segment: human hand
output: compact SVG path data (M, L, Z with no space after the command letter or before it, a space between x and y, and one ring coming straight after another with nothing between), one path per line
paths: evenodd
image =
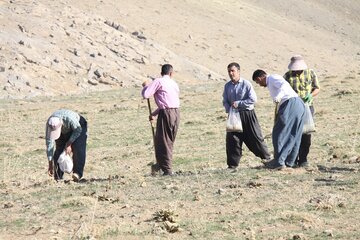
M233 109L234 108L238 108L238 102L234 101L232 104Z
M49 161L47 162L49 162L48 169L48 175L52 177L54 172L54 167L53 160Z
M281 99L280 97L275 97L274 99L274 103L280 103Z
M307 93L305 97L303 99L304 102L307 103L311 103L313 101L313 97L311 93Z
M142 83L142 87L148 86L151 82L150 80L147 80Z
M72 150L71 145L69 145L65 147L65 150L66 154L70 155L72 152Z

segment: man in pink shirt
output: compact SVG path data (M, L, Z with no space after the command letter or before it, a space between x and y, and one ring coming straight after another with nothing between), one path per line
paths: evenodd
M173 145L175 141L180 119L180 115L179 108L180 104L179 95L179 88L176 82L171 78L173 74L173 67L169 64L164 64L161 69L161 76L163 77L157 78L151 82L143 82L142 96L145 98L149 98L153 95L158 108L149 116L149 120L153 121L157 115L156 132L154 142L155 150L156 164L153 165L151 169L153 174L161 170L163 171L163 175L173 175L172 168Z

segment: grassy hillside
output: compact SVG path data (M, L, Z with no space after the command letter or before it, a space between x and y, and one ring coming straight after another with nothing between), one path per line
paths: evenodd
M1 127L0 160L0 238L5 239L326 239L359 239L359 166L360 162L359 113L356 106L360 103L358 87L359 77L341 79L328 79L322 86L322 92L316 100L317 116L317 131L313 137L313 146L310 154L311 168L307 170L301 169L291 169L283 171L271 171L263 168L259 160L245 148L239 171L233 172L226 169L225 146L225 122L221 99L223 83L212 83L190 86L181 84L181 122L174 153L174 169L178 174L173 177L151 177L149 163L154 161L150 127L147 121L148 110L146 102L140 98L140 88L124 88L120 90L54 98L39 97L28 100L2 100L0 110ZM47 117L58 108L68 108L80 112L89 122L88 154L84 182L75 184L70 179L70 175L65 176L65 181L57 183L46 175L47 163L45 152L44 128ZM271 134L273 106L266 89L256 87L259 99L256 109L264 135ZM342 82L338 87L333 87L332 81ZM267 143L272 150L271 138L267 138Z

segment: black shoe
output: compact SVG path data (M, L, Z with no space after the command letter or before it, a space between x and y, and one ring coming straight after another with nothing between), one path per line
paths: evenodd
M286 165L280 165L277 161L273 160L270 161L266 163L265 162L265 167L269 169L276 170L282 170L286 168Z
M271 159L261 159L261 163L265 165L266 167L266 164L270 162L271 161L273 160Z
M308 168L309 166L309 164L306 160L305 162L299 163L298 166L300 168Z

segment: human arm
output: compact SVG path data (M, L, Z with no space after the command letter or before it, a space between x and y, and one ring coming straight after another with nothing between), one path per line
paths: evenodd
M54 163L53 158L54 151L55 141L48 139L46 139L46 151L48 162L48 174L49 176L53 176Z
M153 81L146 81L142 84L143 88L141 93L143 97L143 98L147 99L154 95L159 88L160 86L160 82L156 79Z
M245 109L252 109L254 104L257 102L257 96L255 91L253 87L249 81L244 80L243 87L239 89L238 96L242 99L233 102L232 105L234 108Z
M320 91L320 89L317 76L315 72L314 71L310 69L311 85L311 92L307 93L305 97L303 99L305 103L311 103L313 101L313 97L317 96Z
M49 176L53 176L54 172L54 161L52 160L50 161L48 161L48 174Z
M70 126L72 130L72 133L68 141L66 142L65 147L65 151L67 154L71 154L72 150L72 146L71 148L72 143L76 141L77 138L81 135L82 129L82 128L79 122L78 121L76 122L72 122L71 121Z
M231 104L228 99L228 93L227 88L228 84L225 84L223 92L223 98L222 102L225 109L225 112L228 113L229 113L229 112L231 105Z
M279 104L286 94L283 89L287 87L282 85L286 84L285 85L289 83L280 76L281 75L270 75L267 79L267 86L270 92L271 97L274 102ZM291 88L290 85L289 88Z
M311 93L312 97L313 97L317 96L320 91L320 87L316 73L312 70L311 71L312 87Z

